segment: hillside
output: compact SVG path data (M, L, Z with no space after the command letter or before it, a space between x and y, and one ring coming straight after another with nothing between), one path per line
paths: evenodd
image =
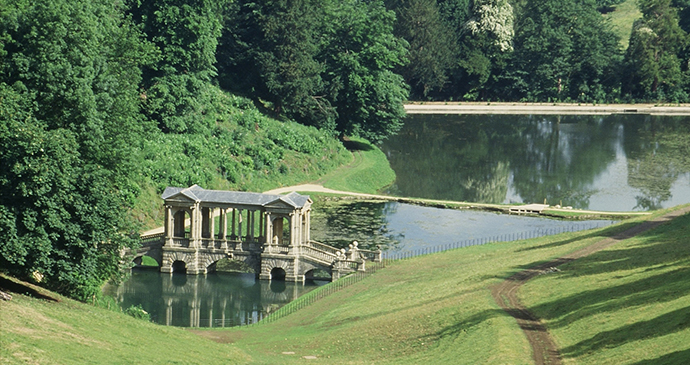
M274 119L261 112L251 100L212 87L214 103L206 107L201 127L184 134L164 133L154 128L144 140L139 164L141 171L137 180L141 187L136 203L134 213L146 229L160 225L162 221L162 201L159 196L167 186L189 186L197 184L207 189L235 190L260 192L274 188L314 180L340 166L348 164L353 158L340 141L328 133L288 120Z
M615 34L620 38L620 42L623 49L627 49L630 38L632 27L634 21L641 18L642 14L638 8L636 0L627 0L615 6L615 11L613 11L604 15L611 23Z
M273 323L237 329L197 330L197 337L188 330L157 326L119 314L62 298L58 303L17 295L11 302L0 302L0 361L7 363L107 363L144 362L286 364L304 362L303 356L316 356L320 363L344 364L395 363L531 363L530 348L515 321L494 303L489 288L520 270L574 251L612 235L636 223L629 221L616 226L594 231L564 234L532 240L471 247L392 263L386 268L359 282ZM690 299L684 278L690 251L684 243L690 216L685 215L659 228L590 256L560 267L561 271L539 276L521 289L520 295L534 312L546 319L568 363L652 363L663 360L676 363L687 361L690 330L686 320Z

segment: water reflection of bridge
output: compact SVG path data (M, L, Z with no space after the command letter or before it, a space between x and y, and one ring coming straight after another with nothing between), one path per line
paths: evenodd
M116 294L117 300L125 307L136 304L141 304L145 310L151 313L154 321L161 324L190 327L226 327L254 323L311 289L302 284L274 281L270 282L257 280L250 274L229 275L225 274L200 276L174 275L161 275L157 273L150 272L137 274L136 280L130 280L119 287Z
M310 219L312 202L310 198L293 192L285 196L242 192L206 190L196 185L188 188L167 187L162 196L165 202L165 217L164 234L142 237L142 246L134 255L135 262L145 255L154 258L158 263L162 272L184 271L188 274L203 274L214 271L218 260L229 259L241 261L253 269L261 279L282 279L295 282L303 282L317 271L326 271L334 280L345 274L356 271L365 271L365 261L381 261L381 251L360 250L354 242L348 251L310 240Z

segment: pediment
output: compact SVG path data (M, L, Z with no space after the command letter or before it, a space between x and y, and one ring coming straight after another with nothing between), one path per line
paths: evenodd
M183 192L179 193L166 198L164 202L172 202L187 203L194 204L196 200L188 196Z
M285 210L289 210L291 211L295 209L296 208L292 205L286 202L281 199L278 199L264 205L267 209Z

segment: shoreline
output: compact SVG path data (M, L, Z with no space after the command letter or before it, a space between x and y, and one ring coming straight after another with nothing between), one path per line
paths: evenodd
M583 104L559 103L485 102L408 102L403 106L408 114L502 114L543 115L609 115L613 114L683 116L690 115L690 104Z

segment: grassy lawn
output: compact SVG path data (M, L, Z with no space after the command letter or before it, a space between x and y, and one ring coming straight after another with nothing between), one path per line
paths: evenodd
M690 363L690 246L686 243L690 229L690 216L686 215L675 220L670 224L635 238L624 241L608 249L560 267L561 272L541 276L525 285L521 292L523 302L529 306L537 316L544 318L562 351L566 363L665 364Z
M246 364L249 358L236 348L212 342L181 329L161 326L132 318L123 314L98 308L60 297L59 303L14 294L10 302L0 301L0 364L131 364L135 363L156 364L207 364L211 363Z
M381 189L393 183L395 179L395 173L390 167L388 160L382 151L374 145L363 139L355 138L349 138L351 139L343 144L352 152L353 160L349 165L343 166L328 174L319 180L325 187L336 190L373 194L377 193Z
M455 250L393 263L388 267L359 282L313 304L309 307L273 323L242 329L201 331L202 335L231 343L248 352L255 364L300 363L303 356L317 356L322 363L343 364L393 363L400 364L432 363L437 364L471 364L484 363L531 364L531 350L516 322L493 302L489 288L523 268L568 253L616 232L620 228L612 227L602 230L567 234L513 243L500 243Z
M637 0L626 0L626 1L616 6L614 11L605 15L610 21L614 31L620 38L621 45L623 49L627 49L632 28L633 22L642 17L642 15L637 5Z

